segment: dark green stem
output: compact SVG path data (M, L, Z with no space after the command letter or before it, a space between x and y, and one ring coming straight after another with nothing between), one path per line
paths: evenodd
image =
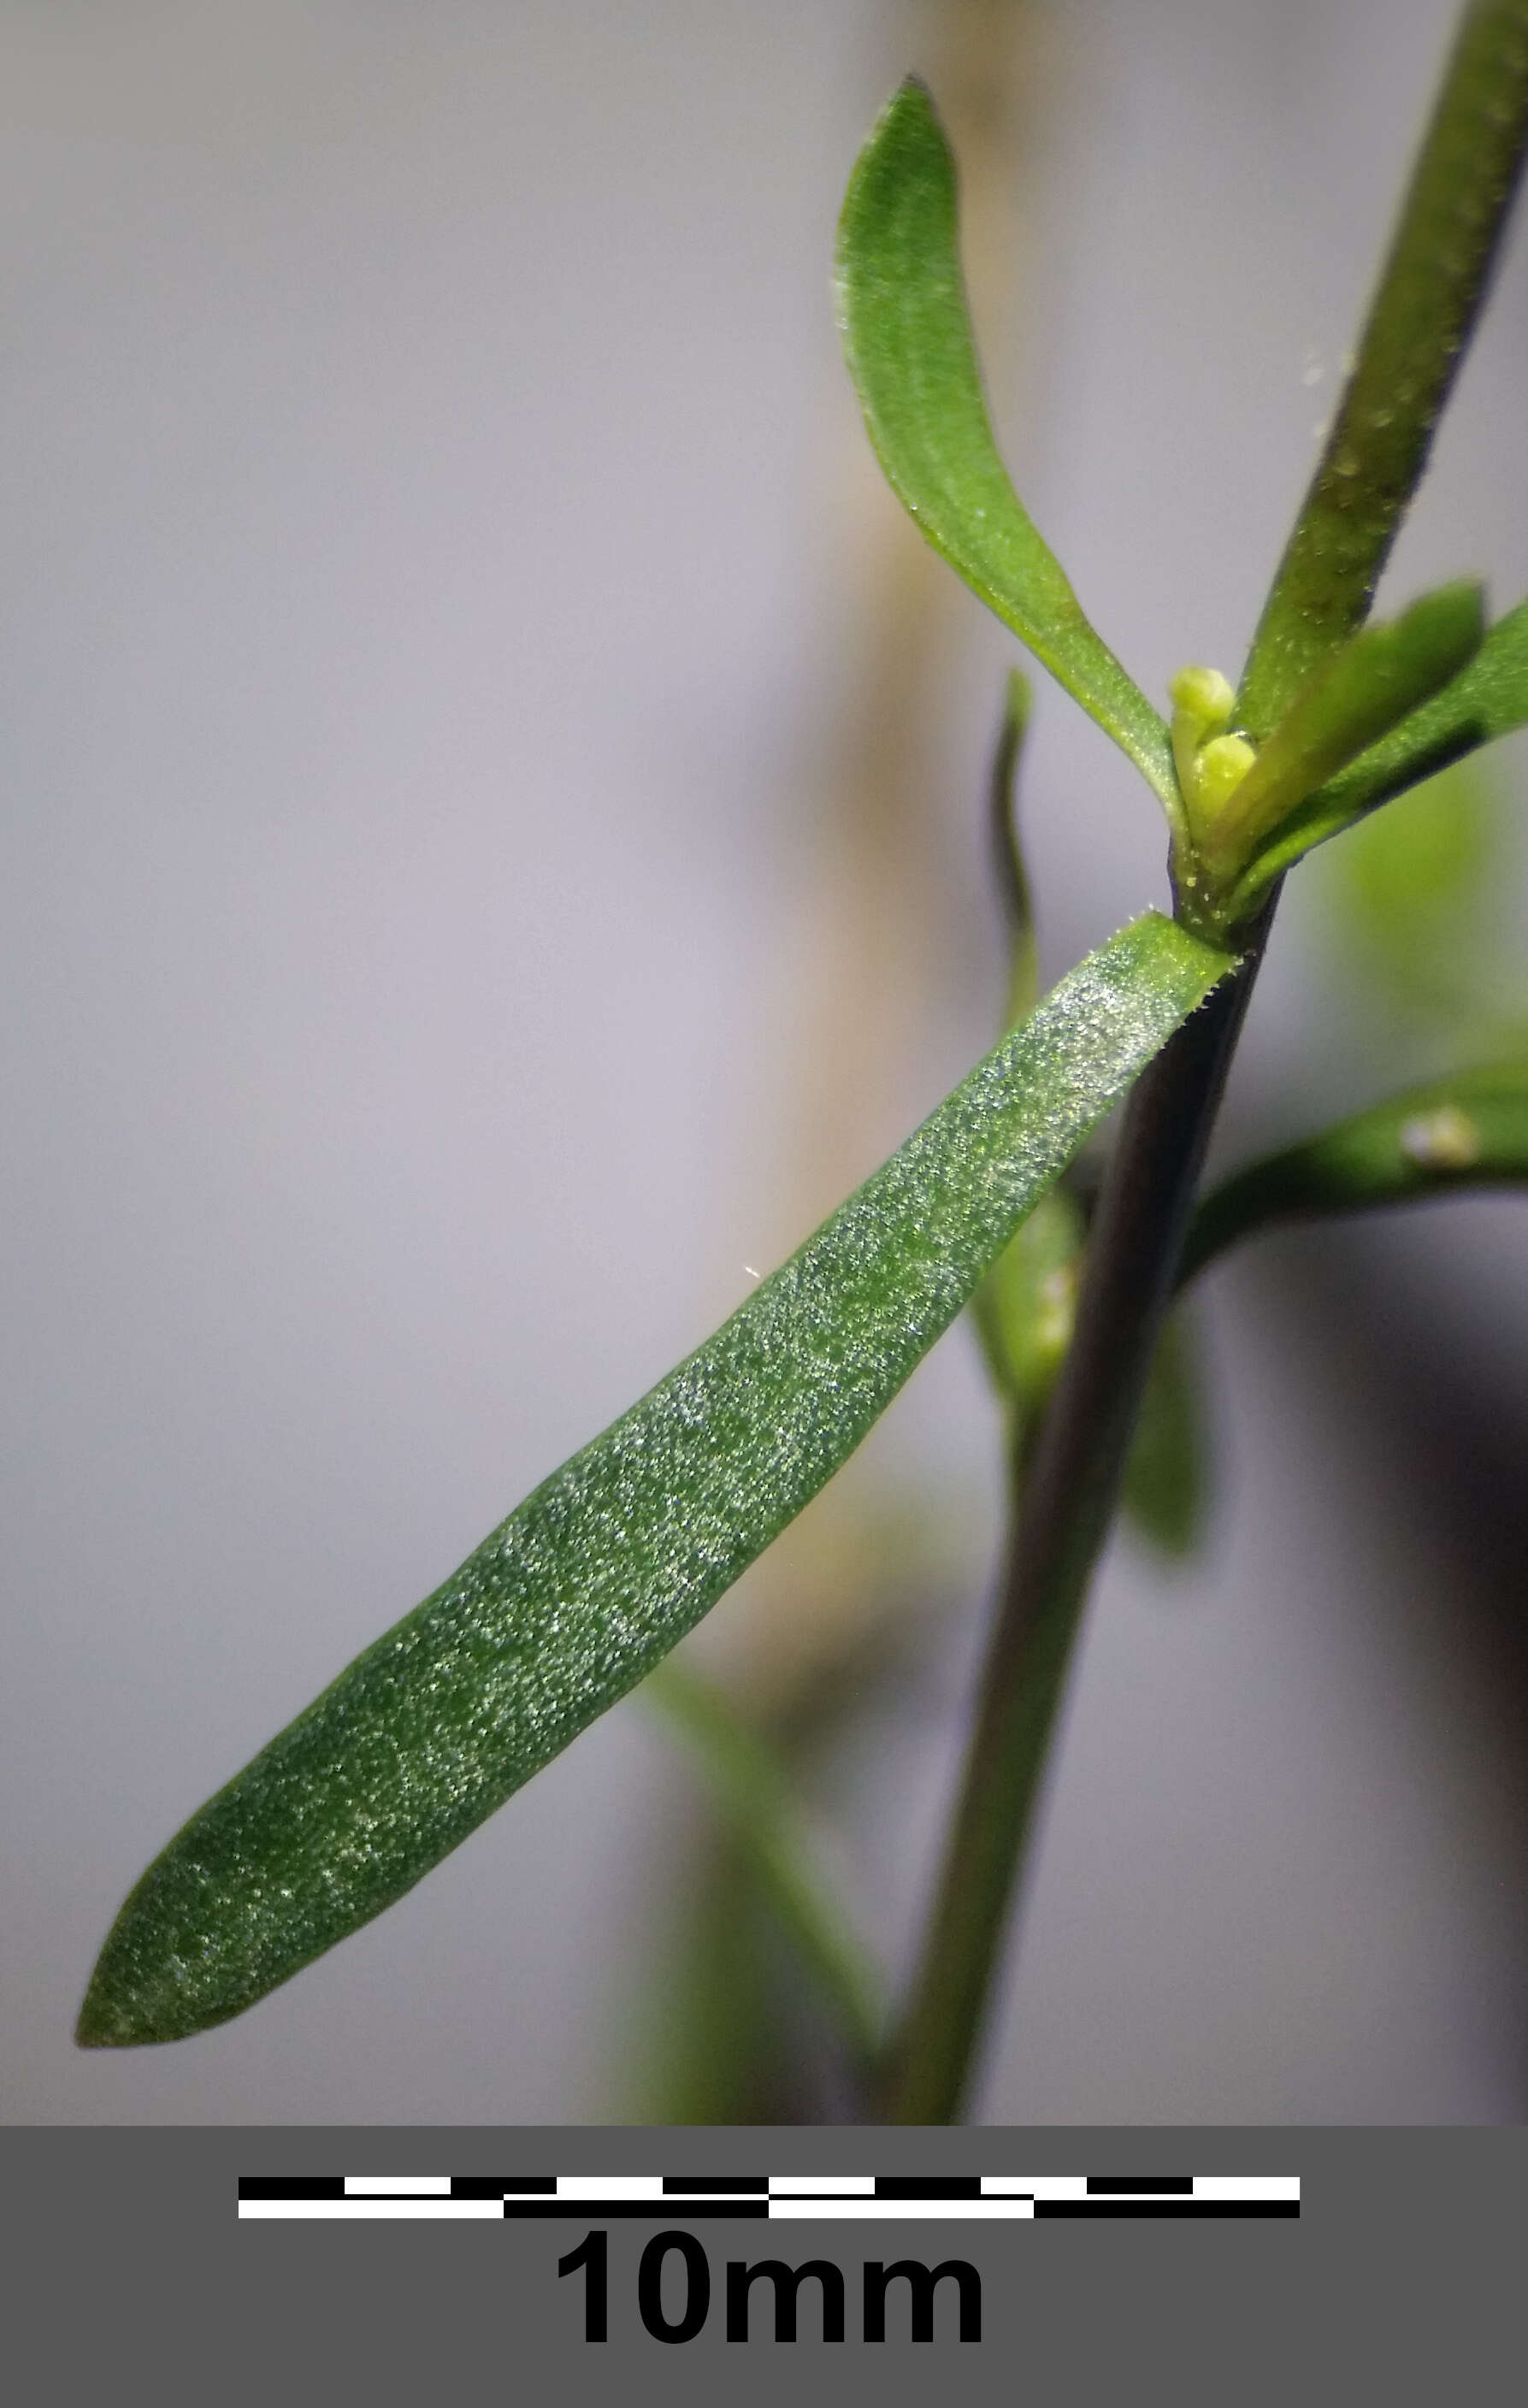
M1202 1162L1265 939L1270 903L1237 969L1182 1027L1137 1081L1091 1231L1073 1340L1022 1481L974 1733L939 1888L906 2016L890 2055L885 2080L885 2117L894 2123L952 2122L961 2109L1091 1573L1111 1520L1139 1400L1166 1306Z
M948 2122L960 2112L1092 1567L1109 1526L1142 1391L1178 1267L1200 1168L1275 907L1277 887L1262 910L1240 968L1167 1045L1136 1083L1090 1236L1076 1331L1016 1498L1011 1546L965 1773L921 1960L884 2073L885 2114L892 2122ZM1337 418L1264 609L1238 698L1238 721L1260 739L1278 722L1306 677L1362 623L1401 518L1423 470L1438 416L1478 316L1528 140L1528 0L1469 0L1414 171Z
M1364 329L1357 360L1259 623L1238 697L1237 723L1260 741L1278 724L1305 677L1362 624L1403 515L1424 469L1436 424L1482 303L1522 160L1528 126L1528 0L1472 0L1464 12Z

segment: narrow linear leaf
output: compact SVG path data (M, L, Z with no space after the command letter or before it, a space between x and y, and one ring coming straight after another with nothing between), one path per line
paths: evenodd
M1226 862L1245 862L1270 838L1276 845L1292 810L1455 678L1480 650L1484 634L1483 599L1479 584L1461 581L1422 595L1394 621L1366 627L1327 657L1309 676L1241 781L1220 809L1201 842L1211 870Z
M1260 620L1238 697L1237 723L1260 739L1274 729L1309 672L1362 624L1403 515L1424 470L1437 422L1478 318L1528 139L1528 0L1469 0L1337 413Z
M797 2120L806 2111L796 2082L799 2033L781 2020L776 1979L778 1971L769 1914L731 1832L719 1831L669 1941L663 1964L653 1966L624 2035L622 2074L635 2090L624 2121L654 2125L732 2125Z
M1073 1335L1078 1275L1085 1232L1080 1207L1059 1182L1036 1205L979 1285L973 1299L973 1315L992 1384L1008 1411L1012 1439L1021 1463L1039 1423Z
M193 1818L142 1877L109 1933L81 2009L78 2037L86 2045L124 2045L182 2037L237 2014L399 1897L664 1656L833 1475L963 1306L1018 1224L1135 1075L1230 967L1227 957L1150 912L1078 966L1023 1026L1005 1039L883 1167L702 1346L602 1436L550 1476L432 1596L373 1645Z
M1260 855L1250 891L1260 892L1295 859L1409 788L1419 784L1485 744L1528 724L1528 603L1526 599L1490 629L1475 656L1444 688L1309 796Z
M1516 800L1485 756L1472 753L1369 815L1328 853L1317 890L1321 933L1333 973L1366 1014L1461 1031L1473 1027L1483 1033L1478 1052L1507 1050L1504 1015L1522 982L1507 919L1518 811Z
M877 1968L831 1895L816 1862L808 1826L785 1768L759 1732L742 1717L714 1683L702 1679L671 1656L650 1676L643 1691L681 1732L760 1890L862 2067L868 2068L880 2043L883 2020L882 1987Z
M1412 1088L1235 1174L1202 1201L1192 1224L1178 1278L1180 1286L1239 1241L1291 1219L1362 1211L1420 1201L1447 1192L1528 1182L1528 1059L1491 1065Z
M981 387L959 255L955 168L927 88L909 78L885 109L852 171L840 222L836 276L839 320L849 363L871 439L889 481L928 540L1135 762L1160 796L1177 803L1170 749L1164 722L1085 617L1070 582L1015 494L996 448Z
M1085 1232L1080 1208L1058 1182L1027 1216L973 1296L972 1313L993 1384L1007 1410L1015 1461L1021 1466L1070 1340L1074 1317L1077 1267ZM1037 992L1037 946L1029 882L1020 834L1018 775L1031 701L1026 679L1011 670L1007 683L1004 711L989 779L989 820L995 882L1003 907L1009 949L1005 1028L1019 1025L1034 1008Z
M1031 892L1018 825L1019 770L1029 724L1032 697L1028 680L1018 669L1009 669L1005 684L1003 713L989 775L988 810L992 864L1007 938L1009 957L1006 1026L1015 1025L1033 1009L1038 994L1038 958Z
M1078 1277L1087 1231L1084 1207L1063 1178L1037 1202L976 1292L971 1309L993 1384L1007 1410L1012 1479L1021 1491L1035 1438L1074 1332ZM1148 1376L1120 1496L1123 1512L1154 1546L1176 1558L1190 1553L1202 1527L1207 1482L1206 1427L1192 1338L1181 1308L1164 1323ZM1011 670L988 789L994 871L1010 939L1007 1025L1016 1025L1035 1004L1036 951L1033 911L1019 828L1018 773L1028 716L1028 683Z

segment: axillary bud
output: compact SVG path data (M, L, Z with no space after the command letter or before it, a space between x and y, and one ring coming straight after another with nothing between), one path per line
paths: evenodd
M1207 666L1192 665L1179 670L1170 682L1169 693L1174 708L1171 735L1175 764L1192 832L1203 831L1244 779L1256 758L1255 749L1244 736L1225 732L1235 705L1235 690L1221 672Z

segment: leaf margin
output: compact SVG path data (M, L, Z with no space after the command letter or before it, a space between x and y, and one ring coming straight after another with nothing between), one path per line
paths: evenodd
M888 481L926 539L1133 761L1171 813L1178 804L1166 724L1085 615L1062 566L1035 526L1001 462L983 390L960 259L955 164L926 84L909 75L882 110L853 167L840 215L834 283L838 327L870 439ZM943 385L935 407L920 409L912 395L927 400L930 381Z
M1021 1219L1150 1056L1233 967L1232 958L1150 911L1073 969L1024 1025L1003 1039L887 1162L702 1344L612 1426L538 1485L440 1587L359 1656L183 1827L136 1884L107 1935L79 2014L80 2045L132 2045L180 2038L231 2019L392 1904L663 1658L836 1469L962 1307ZM841 1340L846 1290L883 1308L897 1351L870 1370ZM762 1450L777 1485L735 1480L738 1438L791 1394L796 1343L809 1369L786 1421L768 1420ZM653 1596L634 1577L635 1502L647 1493L658 1508L646 1537ZM1054 1089L1043 1129L1018 1140L1028 1080ZM551 1670L536 1644L536 1612L563 1646ZM692 1465L706 1499L674 1492L679 1465ZM972 1147L959 1182L950 1172L954 1141ZM825 1398L837 1411L830 1439L815 1424ZM590 1627L592 1583L610 1623ZM903 1250L888 1286L888 1228Z

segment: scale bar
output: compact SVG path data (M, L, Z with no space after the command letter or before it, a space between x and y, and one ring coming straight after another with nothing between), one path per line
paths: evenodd
M1040 2220L1197 2220L1300 2217L1301 2187L1298 2176L930 2174L829 2175L588 2174L496 2176L481 2174L243 2176L238 2183L238 2216L251 2220L471 2220L546 2218L590 2223L631 2218L686 2224L713 2220L858 2222L866 2225L909 2221L987 2223Z

